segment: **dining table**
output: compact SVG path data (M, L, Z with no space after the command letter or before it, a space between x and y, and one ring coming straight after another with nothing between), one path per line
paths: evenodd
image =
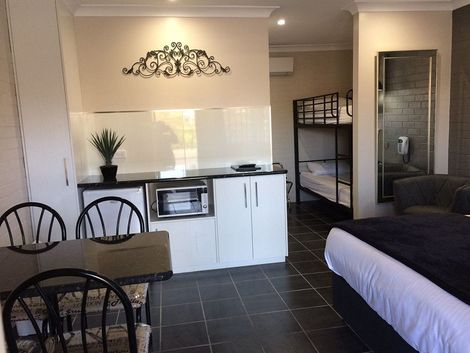
M50 243L41 243L18 246L0 247L0 298L5 299L7 295L21 283L34 275L48 270L64 268L79 268L89 270L105 276L113 280L120 285L125 285L168 280L173 275L171 262L169 238L168 231L157 231L133 234L125 237L121 236L69 240ZM64 277L47 284L53 286L55 292L65 292L77 289L76 279Z

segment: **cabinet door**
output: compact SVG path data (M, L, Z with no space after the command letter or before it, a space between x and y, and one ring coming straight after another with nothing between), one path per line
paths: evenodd
M253 258L253 250L251 224L250 178L246 177L240 178L214 179L217 227L217 231L219 246L219 257L221 263L239 262L240 261L249 260Z
M260 259L286 256L287 243L286 198L286 193L285 174L281 175L271 175L251 177L252 219L254 258Z
M65 221L68 239L75 239L75 223L79 214L78 199L68 122L68 116L61 57L55 1L37 0L39 1L9 1L9 14L13 51L19 55L14 55L17 90L20 106L23 138L30 200L45 203L57 210ZM35 50L38 46L48 49Z
M211 218L209 219L194 219L160 222L154 223L150 230L168 231L170 239L170 247L173 270L176 273L181 272L185 272L203 269L217 263L217 248L216 243L215 220Z

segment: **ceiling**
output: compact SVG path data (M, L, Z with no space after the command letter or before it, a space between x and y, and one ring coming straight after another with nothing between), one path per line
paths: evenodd
M138 13L164 15L165 11L172 15L184 12L193 16L196 12L200 15L204 16L218 9L227 10L232 10L232 17L238 17L236 8L245 8L253 15L258 9L258 14L264 11L265 17L272 11L269 21L269 41L271 50L285 51L298 50L315 50L351 48L353 33L353 17L347 9L353 12L388 11L449 11L470 4L470 0L63 0L67 2L72 2L80 9L86 8L95 11L98 7L102 10L101 14L108 13L111 8L118 9L118 13ZM284 18L286 23L283 27L276 24L279 18ZM261 9L255 7L266 7Z
M353 26L352 15L342 8L350 4L353 0L79 0L84 5L150 5L170 7L187 6L277 6L278 8L273 11L270 19L269 32L269 41L271 46L318 46L351 47ZM283 27L275 24L280 17L285 18L286 23Z

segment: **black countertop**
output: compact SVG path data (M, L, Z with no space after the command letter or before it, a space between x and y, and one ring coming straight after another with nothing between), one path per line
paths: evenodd
M237 172L230 167L187 170L174 170L154 172L135 173L123 174L117 174L117 181L103 181L102 176L89 176L83 179L78 183L78 187L107 187L131 185L141 184L153 182L183 180L214 178L223 178L234 177L251 176L273 174L283 174L287 173L287 170L269 165L260 165L261 169L254 171Z

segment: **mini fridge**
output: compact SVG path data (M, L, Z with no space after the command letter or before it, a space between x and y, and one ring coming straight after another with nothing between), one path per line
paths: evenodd
M100 189L83 190L83 202L85 207L94 200L108 196L116 196L127 200L133 203L139 210L144 220L144 225L146 222L145 212L144 189L141 185L140 187L126 188ZM118 217L119 209L120 204L113 201L109 201L104 203L100 204L100 211L103 217L106 229L107 235L114 235L116 228L116 221ZM90 211L90 216L95 232L95 236L102 236L102 228L99 217L96 210L93 207ZM129 208L123 208L119 228L120 230L124 230L124 235L127 231L127 228L129 216ZM133 215L131 222L130 233L140 233L140 228L137 216ZM88 220L85 221L87 234L91 234L88 222Z

